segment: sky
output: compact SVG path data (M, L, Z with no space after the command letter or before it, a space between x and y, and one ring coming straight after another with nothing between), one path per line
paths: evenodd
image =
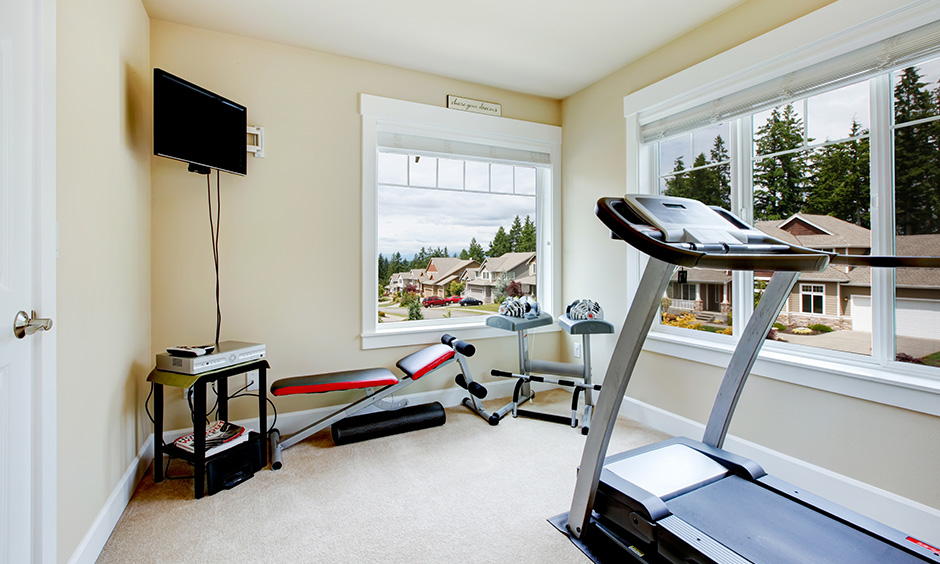
M805 107L801 99L794 104L797 115L804 120L811 143L842 139L848 136L853 118L865 129L870 126L869 101L869 83L867 80L806 99ZM661 174L671 171L678 156L682 155L685 168L690 168L696 155L704 152L707 158L716 135L720 134L728 146L729 124L720 124L663 141L660 147L660 157ZM931 90L940 85L940 58L917 65L922 80ZM765 123L772 110L768 110L754 115L754 132Z
M378 165L378 252L388 258L397 251L409 259L422 248L446 247L451 256L469 247L472 237L486 250L500 226L509 230L515 217L536 219L535 169L470 161L421 157L416 164L413 156L380 153Z

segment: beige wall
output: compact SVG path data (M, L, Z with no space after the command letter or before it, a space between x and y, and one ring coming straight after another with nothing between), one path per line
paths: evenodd
M139 1L96 0L87 2L58 2L57 31L57 172L58 244L57 280L58 448L58 562L68 561L151 430L142 408L142 389L152 361L150 346L151 235L150 230L150 130L149 21Z
M418 347L361 351L361 198L359 93L363 93L441 106L449 93L501 103L506 117L560 126L560 101L528 96L372 63L153 20L151 30L151 63L247 106L249 123L265 127L266 157L260 160L249 156L246 177L223 174L220 247L222 339L266 342L272 378L376 366L394 367L396 361ZM204 177L188 173L184 164L158 157L153 158L153 346L156 351L173 344L211 342L215 329L214 280ZM511 337L476 342L478 354L470 360L476 378L481 379L494 367L516 367L515 338ZM348 401L350 396L327 394L277 400L278 411L304 409ZM168 393L168 429L181 428L187 421L180 391ZM453 387L454 371L443 371L408 388L408 393ZM253 401L244 400L232 410L235 418L252 416Z
M606 231L591 211L597 198L625 192L625 136L622 97L825 5L829 0L806 0L782 3L771 0L752 0L563 101L563 162L564 300L585 295L599 301L618 326L625 315L625 244L610 240ZM936 487L935 469L940 463L940 453L923 445L934 444L940 432L940 419L933 417L755 376L749 381L730 429L732 434L934 507L940 507L940 491ZM705 422L723 370L669 357L644 352L627 393L631 397L700 422ZM594 348L598 366L610 355L613 341Z

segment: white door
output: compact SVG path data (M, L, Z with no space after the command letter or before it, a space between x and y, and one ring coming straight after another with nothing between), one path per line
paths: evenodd
M48 488L48 473L39 467L42 460L54 464L54 452L40 442L54 436L43 418L46 404L40 399L49 382L44 379L42 365L49 351L44 351L43 339L50 340L41 332L19 339L14 336L14 319L18 311L38 310L39 317L46 317L41 307L54 308L54 303L41 303L48 292L41 287L46 263L40 253L44 240L40 230L48 219L42 212L43 185L51 174L47 137L51 126L45 121L51 98L44 84L50 79L40 53L50 45L42 41L50 19L48 5L42 1L0 0L0 564L52 561L55 557L53 540L42 538L48 529L43 511L54 497L54 487Z

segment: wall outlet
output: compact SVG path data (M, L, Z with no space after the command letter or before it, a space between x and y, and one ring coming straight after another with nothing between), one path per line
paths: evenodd
M247 391L259 391L259 370L253 370L246 373L246 377Z
M575 358L581 358L581 344L579 343L575 343L574 348L574 354Z

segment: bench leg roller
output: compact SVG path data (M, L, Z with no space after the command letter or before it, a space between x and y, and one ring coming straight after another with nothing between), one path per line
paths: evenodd
M346 418L332 425L331 434L335 444L340 445L443 425L446 420L444 408L439 402L413 406L394 411L372 413Z
M282 461L282 449L280 446L280 434L278 429L272 429L269 433L269 446L271 465L272 470L277 470L281 468L283 464Z

